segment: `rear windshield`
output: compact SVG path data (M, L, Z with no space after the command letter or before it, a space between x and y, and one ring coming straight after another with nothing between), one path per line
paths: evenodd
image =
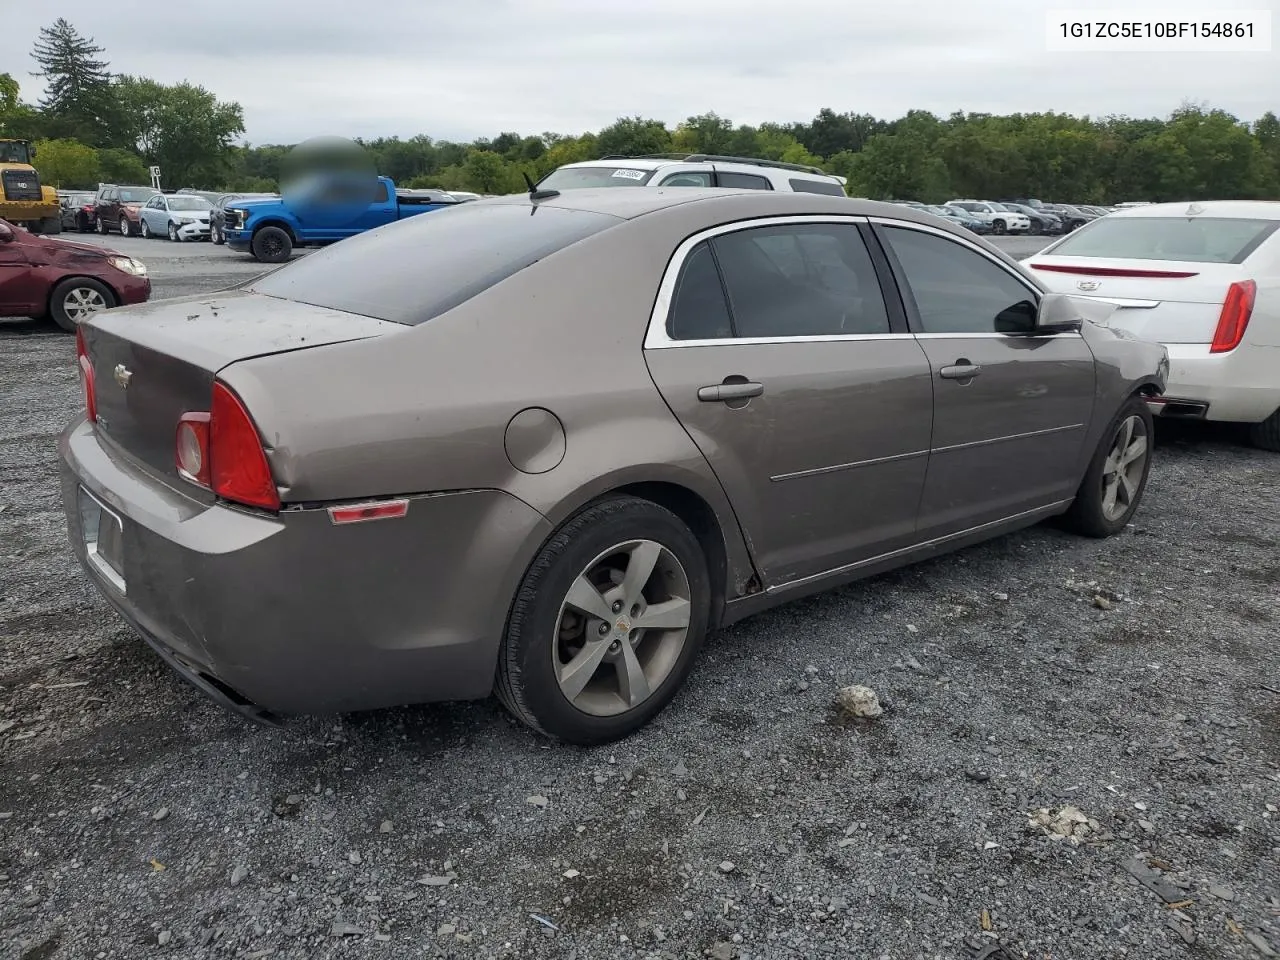
M1280 225L1280 221L1256 219L1191 217L1105 217L1070 235L1048 253L1053 255L1121 259L1159 260L1230 264L1240 264Z
M586 167L568 167L559 169L551 173L537 184L539 189L563 190L567 189L646 185L652 178L656 171L637 169L614 165L601 165Z
M526 203L476 201L418 214L407 220L355 236L300 258L254 282L249 288L262 294L414 326L448 311L535 262L621 221L609 215L545 206L532 208Z
M846 195L844 188L840 183L833 181L825 181L796 178L789 178L789 184L794 192L802 192L845 197Z

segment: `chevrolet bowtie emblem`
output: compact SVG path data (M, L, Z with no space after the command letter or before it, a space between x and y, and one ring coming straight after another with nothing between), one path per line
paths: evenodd
M117 364L114 369L113 376L117 384L123 389L127 389L133 374L129 369L122 364Z

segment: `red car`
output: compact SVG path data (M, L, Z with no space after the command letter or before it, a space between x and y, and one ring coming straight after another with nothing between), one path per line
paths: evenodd
M149 300L152 285L142 262L109 249L82 243L33 235L0 218L0 316L52 317L65 331L74 332L79 322L93 312L123 304L137 304Z

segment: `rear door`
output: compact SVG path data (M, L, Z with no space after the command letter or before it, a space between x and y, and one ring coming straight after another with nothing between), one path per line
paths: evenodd
M912 328L929 359L934 382L935 408L929 467L920 508L920 539L945 536L1024 513L1073 496L1079 480L1077 465L1093 410L1095 382L1094 358L1080 333L1031 336L1040 293L1014 270L974 244L930 227L883 219L874 227L893 266Z
M768 588L860 564L913 543L926 466L932 416L932 387L927 357L908 331L897 294L886 298L875 265L863 218L783 217L720 227L690 238L677 250L663 282L645 345L649 370L663 397L704 454L730 498Z

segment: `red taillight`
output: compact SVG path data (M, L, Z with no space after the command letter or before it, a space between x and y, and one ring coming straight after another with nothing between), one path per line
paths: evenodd
M1196 277L1198 272L1100 267L1096 266L1085 266L1054 264L1032 263L1030 267L1037 270L1070 274L1123 278L1162 278L1167 279Z
M77 358L88 421L96 423L97 419L96 402L96 391L93 367L88 355L81 328L77 327L76 336L76 348Z
M219 381L214 381L211 411L186 413L179 421L175 437L175 459L179 474L189 481L208 487L218 496L229 501L276 511L282 506L257 428L243 404L232 390Z
M1210 353L1228 352L1236 348L1242 340L1251 316L1256 296L1256 283L1252 280L1236 281L1230 285L1221 311L1219 320L1210 349Z

